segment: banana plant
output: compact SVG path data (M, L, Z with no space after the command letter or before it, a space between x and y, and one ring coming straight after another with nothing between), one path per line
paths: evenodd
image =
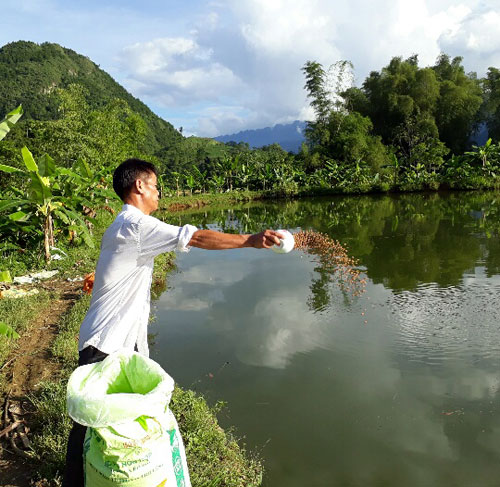
M393 152L390 157L390 163L386 165L383 165L382 168L388 168L393 171L392 172L392 183L394 187L396 187L398 183L399 176L401 169L401 164L399 160Z
M262 182L263 186L263 190L265 191L271 187L272 187L274 180L274 173L272 167L270 163L266 163L259 168L260 178Z
M213 174L211 178L208 181L209 187L215 191L213 192L219 193L223 191L223 187L224 185L225 179L224 175L220 174Z
M224 175L227 191L233 191L233 180L238 171L240 164L240 154L238 154L233 158L228 156L224 156L221 160L216 163L217 170Z
M485 168L488 163L489 157L492 152L494 152L495 146L492 146L492 140L493 139L489 138L484 146L478 146L472 145L473 151L463 153L468 156L472 156L472 158L479 158L482 164L482 167Z
M183 177L181 173L175 171L171 171L171 173L170 173L175 182L176 190L176 195L179 196L181 191L179 184L182 181Z
M188 173L184 176L186 184L188 187L191 195L193 194L193 190L194 190L196 186L196 182L195 178L192 173Z
M90 219L74 209L86 199L79 194L85 186L82 176L66 168L57 168L53 159L46 154L40 158L38 165L34 159L32 153L24 146L21 153L26 170L18 169L10 166L0 165L0 171L19 174L27 184L24 190L10 186L10 190L13 196L9 199L0 200L0 212L16 210L7 215L7 220L19 230L25 233L33 232L43 234L44 250L46 261L50 261L50 247L54 247L54 222L60 227L79 232L87 245L93 247L93 241L86 223Z
M193 164L190 172L192 176L193 176L195 181L193 182L195 183L194 188L200 190L204 193L207 171L201 171L197 166Z
M237 176L241 184L243 190L244 187L248 192L249 188L249 182L255 175L255 171L254 166L252 166L248 163L243 162L240 166L239 169L238 174Z

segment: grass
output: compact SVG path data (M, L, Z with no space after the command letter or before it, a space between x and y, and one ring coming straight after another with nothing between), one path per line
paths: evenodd
M25 298L17 299L0 299L0 320L11 326L15 331L21 335L29 329L29 324L33 322L40 313L44 313L49 309L51 300L55 297L52 293L42 290L39 294ZM6 362L9 356L18 349L17 340L0 335L0 369ZM0 394L3 389L5 379L4 375L0 371Z
M30 418L30 425L33 432L31 438L32 445L38 460L37 472L40 479L48 479L52 485L56 486L60 485L65 459L67 441L72 423L66 412L66 389L67 377L56 382L44 382L36 392L31 394L29 398L35 408L35 412Z
M205 400L194 392L176 387L172 396L171 408L179 423L186 449L191 478L193 486L218 486L237 487L241 486L252 487L261 485L262 479L262 465L259 459L255 456L244 452L232 434L223 430L217 423L216 415L223 406L221 402L210 408Z
M52 345L51 350L52 355L58 360L67 377L77 367L78 363L78 338L79 328L90 303L90 295L84 295L76 302L71 310L62 320L59 325L59 331Z

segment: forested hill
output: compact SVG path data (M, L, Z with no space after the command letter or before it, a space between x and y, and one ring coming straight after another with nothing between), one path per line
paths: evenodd
M56 88L66 88L71 84L76 83L86 88L86 101L91 109L100 109L110 101L117 98L124 100L134 112L140 115L147 125L150 133L148 139L153 145L150 149L152 153L172 145L182 137L173 126L156 115L143 103L129 93L109 75L88 58L62 46L52 43L37 44L32 42L20 41L7 44L0 48L0 114L5 114L20 104L23 105L24 113L23 120L56 120L60 115L58 111L59 103Z

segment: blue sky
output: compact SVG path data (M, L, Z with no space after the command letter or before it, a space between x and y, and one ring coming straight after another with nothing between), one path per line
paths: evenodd
M37 42L56 42L89 57L158 114L178 127L183 126L185 134L212 136L311 118L312 114L303 88L304 80L300 69L307 60L316 60L328 66L343 58L352 61L355 67L355 84L360 85L370 70L380 70L395 55L409 56L418 52L421 65L431 65L440 52L463 56L466 69L484 75L489 66L500 67L500 0L299 0L245 0L183 1L147 0L139 1L3 0L0 21L0 45L22 39Z

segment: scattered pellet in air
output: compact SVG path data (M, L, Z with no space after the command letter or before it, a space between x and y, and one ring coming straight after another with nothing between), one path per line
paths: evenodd
M358 261L350 256L344 246L324 233L308 230L298 232L293 235L295 242L295 249L299 250L318 257L322 266L338 279L340 287L345 291L355 296L359 296L365 291L366 279L361 277L361 272L357 267Z

